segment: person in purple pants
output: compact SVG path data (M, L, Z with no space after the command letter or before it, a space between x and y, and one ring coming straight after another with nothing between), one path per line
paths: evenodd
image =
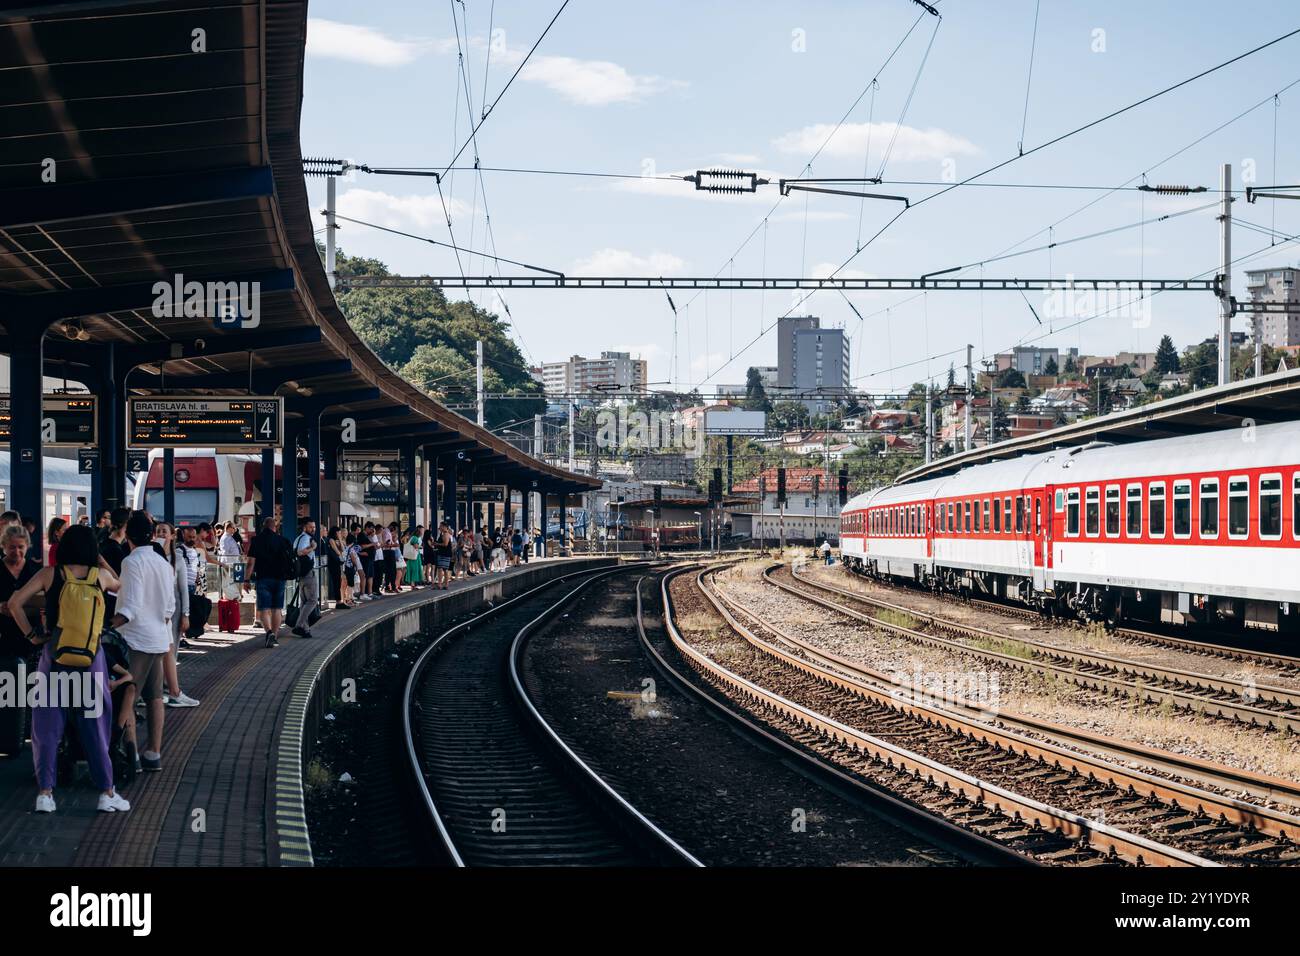
M112 733L112 711L108 672L103 645L99 647L90 668L69 667L53 662L53 641L32 627L24 605L42 591L45 595L45 617L49 635L57 628L60 597L65 580L94 578L101 590L115 590L119 581L111 570L100 564L95 534L88 526L71 526L61 538L55 566L44 568L11 597L8 607L15 623L33 644L44 644L38 668L46 688L45 700L33 701L32 742L38 789L36 812L54 812L53 789L57 778L57 752L69 716L76 720L78 733L95 786L101 791L97 809L104 812L128 811L131 805L115 792L109 746Z

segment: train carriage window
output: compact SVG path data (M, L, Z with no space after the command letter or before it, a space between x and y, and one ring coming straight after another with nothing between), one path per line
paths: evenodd
M1003 499L1004 521L1004 533L1010 533L1012 529L1012 511L1011 498L1007 497Z
M1228 481L1228 535L1230 539L1243 539L1249 537L1250 525L1250 482L1247 476L1231 476Z
M1191 537L1191 481L1176 481L1173 487L1173 532L1175 537L1182 538Z
M948 524L950 532L954 530L954 512L956 525L960 525L960 515L959 506L954 506L954 503L949 503L948 508L949 513L948 518ZM957 526L955 530L961 530Z
M983 530L987 532L991 530L990 515L990 499L983 499Z
M1019 534L1023 533L1025 524L1026 502L1025 496L1016 496L1015 501L1015 532Z
M1119 486L1108 486L1106 490L1105 513L1105 529L1107 537L1118 537L1120 533L1120 517L1121 511Z
M1100 532L1100 488L1093 487L1086 490L1085 501L1085 534L1090 537L1097 536Z
M1126 535L1131 538L1142 537L1142 488L1140 484L1129 484L1126 489Z
M964 529L966 533L971 533L972 529L972 515L971 502L967 500L964 504L965 519L964 520Z
M994 532L1001 533L1002 527L1002 516L1001 503L1000 499L993 499L992 504L993 525L992 529Z
M1039 535L1042 531L1042 504L1041 499L1035 497L1034 502L1034 534Z
M1070 489L1066 494L1066 535L1071 536L1078 536L1080 529L1080 493L1078 489Z
M1293 497L1292 524L1293 538L1300 539L1300 472L1293 473Z
M1149 500L1149 535L1154 538L1163 538L1165 534L1166 514L1165 487L1164 483L1151 483L1148 488Z
M1201 479L1199 486L1199 497L1200 537L1205 538L1217 538L1219 534L1219 484L1218 479Z

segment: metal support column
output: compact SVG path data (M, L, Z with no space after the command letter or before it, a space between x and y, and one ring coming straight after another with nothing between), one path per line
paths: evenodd
M1231 297L1231 237L1232 169L1231 164L1223 164L1221 171L1221 211L1219 219L1221 227L1221 243L1220 312L1219 351L1218 362L1218 385L1224 385L1231 381L1231 323L1233 311Z
M284 441L282 452L281 515L282 522L281 533L291 541L296 540L298 527L297 506L297 445L303 428L300 421L286 419Z
M46 522L51 515L45 515L45 497L43 485L43 460L41 434L42 415L33 411L42 409L44 338L47 326L44 322L26 321L15 316L5 322L10 342L10 389L11 415L9 508L34 521L35 530L28 554L44 564L42 539Z
M454 532L459 526L457 519L457 477L458 466L457 459L453 456L439 458L440 469L442 473L443 489L443 519Z
M419 493L416 478L416 464L415 443L414 439L406 439L399 448L401 460L402 478L405 507L403 530L414 528L416 521L416 506Z
M474 467L472 462L466 462L465 516L465 525L471 530L477 532L478 528L474 506L473 494L474 488Z
M305 440L307 451L308 472L307 479L308 496L307 503L307 516L317 521L318 535L323 535L328 527L322 513L320 464L321 460L321 447L320 414L316 412L308 416L304 423Z
M497 526L495 522L496 517L495 508L495 502L489 501L487 505L487 528L490 534L495 532Z
M163 450L162 469L163 495L163 509L162 520L174 527L176 519L175 514L175 451L171 447Z
M259 531L265 518L274 516L276 495L275 490L275 448L264 448L262 452L262 460L260 484L261 500L261 508L254 531Z

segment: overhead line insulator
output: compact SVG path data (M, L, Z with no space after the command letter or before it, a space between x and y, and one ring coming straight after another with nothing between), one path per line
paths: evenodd
M682 176L683 180L694 183L697 191L729 194L754 193L759 185L767 185L770 181L760 178L755 173L736 170L711 169L709 170L699 170L693 175Z

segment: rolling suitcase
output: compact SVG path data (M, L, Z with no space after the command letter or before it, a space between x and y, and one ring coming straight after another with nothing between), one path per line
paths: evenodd
M240 626L240 602L236 600L223 599L218 602L218 626L220 631L230 633L236 633Z

